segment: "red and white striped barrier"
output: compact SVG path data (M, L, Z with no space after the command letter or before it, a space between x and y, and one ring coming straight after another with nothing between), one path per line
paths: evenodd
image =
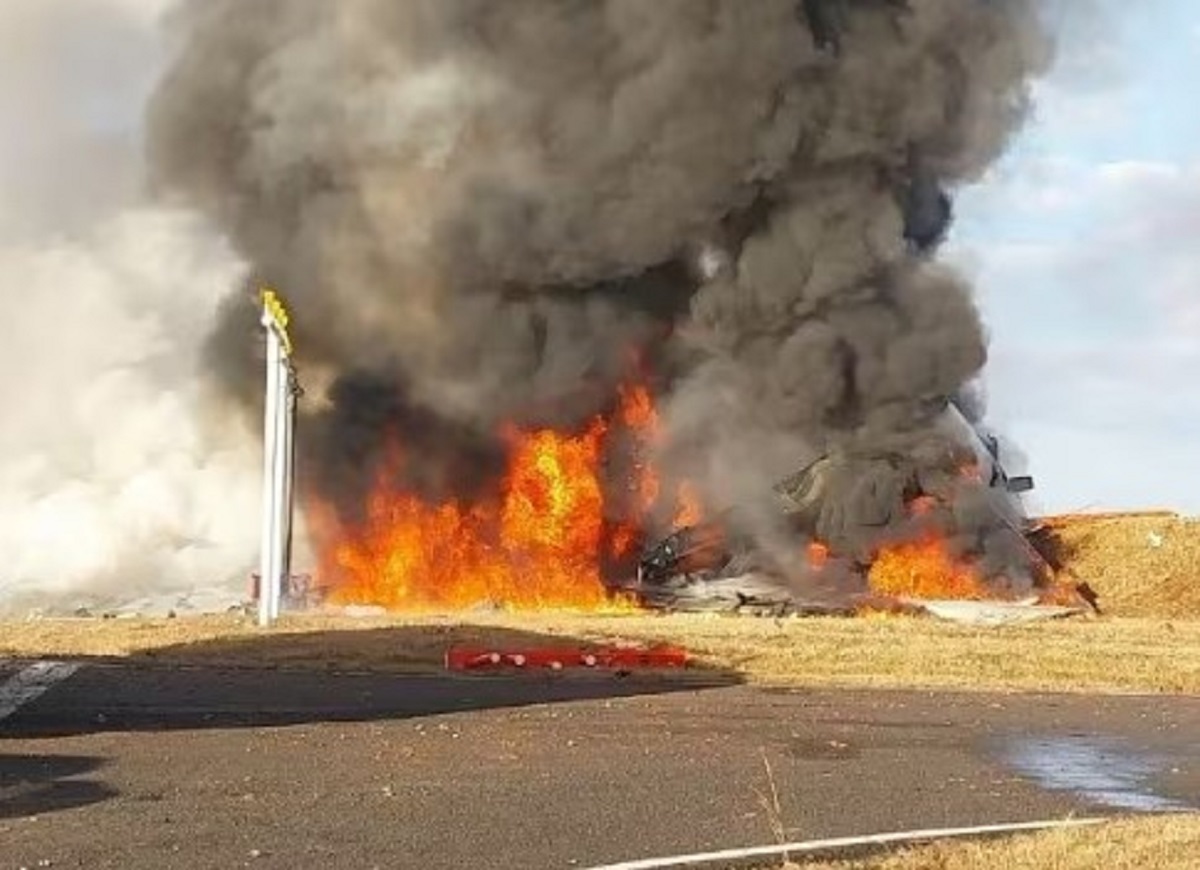
M635 669L665 669L686 667L690 659L686 650L677 647L661 646L650 648L620 647L611 646L595 648L538 648L515 650L499 650L482 647L450 647L445 653L445 667L450 670L479 670L508 668L529 669L544 668L555 670L570 668L630 670Z

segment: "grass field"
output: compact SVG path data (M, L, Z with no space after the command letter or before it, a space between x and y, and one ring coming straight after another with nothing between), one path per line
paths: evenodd
M230 616L168 620L40 621L7 624L0 639L0 655L132 657L166 662L391 671L439 670L448 645L481 643L499 648L584 641L668 642L684 645L703 666L753 681L821 686L876 686L976 689L1181 693L1200 693L1200 621L1173 623L1159 620L1099 619L996 629L972 629L925 619L903 617L768 620L694 616L595 617L566 614L542 614L530 616L482 616L473 620L310 617L290 617L269 633L261 633L248 619Z
M584 642L672 643L686 646L701 668L735 679L818 686L1176 693L1200 693L1200 522L1167 515L1074 518L1058 521L1071 569L1098 589L1107 615L1017 627L969 628L924 618L881 616L858 618L766 619L685 615L592 616L561 613L518 615L483 613L453 617L350 617L312 615L289 617L269 632L260 632L247 617L231 615L172 619L45 619L0 623L0 657L65 656L132 658L172 664L205 663L239 666L400 671L440 671L447 646L479 643L498 648Z
M975 870L979 868L1004 868L1008 870L1141 870L1194 870L1200 855L1200 815L1146 817L1119 821L1095 827L1069 829L988 841L939 843L862 860L785 864L786 870Z
M1114 614L1132 617L1200 620L1200 519L1189 519L1166 513L1149 514L1081 515L1051 519L1063 544L1065 558L1071 570L1098 590L1106 610Z

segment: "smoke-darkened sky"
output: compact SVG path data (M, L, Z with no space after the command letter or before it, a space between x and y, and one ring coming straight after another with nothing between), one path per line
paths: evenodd
M940 465L939 404L979 373L987 354L968 286L952 271L930 262L951 211L939 187L977 179L1005 149L1027 113L1029 86L1052 56L1033 0L986 3L932 0L916 5L866 3L797 5L793 0L525 2L321 2L198 0L177 18L181 49L149 103L147 153L155 191L209 216L260 274L289 293L309 365L330 376L329 402L307 413L297 461L305 484L350 512L364 504L372 462L394 430L406 444L437 425L461 433L418 450L426 497L460 497L487 472L476 461L504 423L574 427L609 404L630 351L666 328L671 347L650 367L671 372L663 397L664 477L694 482L706 502L723 508L770 502L770 486L819 452L846 451L871 464L825 490L819 534L836 547L843 537L866 551L887 517L902 516L911 468ZM246 331L251 312L231 307L214 332L214 370L234 394L252 399L261 377ZM728 265L709 272L693 265L703 249ZM888 450L907 457L893 468Z

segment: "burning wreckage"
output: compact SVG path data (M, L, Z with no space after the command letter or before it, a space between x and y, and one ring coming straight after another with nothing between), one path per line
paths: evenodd
M321 13L296 12L286 0L195 2L196 15L181 16L183 47L147 112L148 152L156 185L212 218L256 273L287 291L310 370L321 373L302 414L297 464L305 530L322 591L333 604L444 612L476 608L601 610L634 598L651 609L803 611L816 600L852 609L855 597L1011 601L1060 591L1018 497L1031 481L1009 476L999 450L958 397L987 364L986 334L967 282L934 256L951 223L953 190L982 176L1026 117L1031 83L1053 56L1035 0L757 0L553 3L318 4ZM209 340L215 375L229 397L249 409L262 366L245 342L245 311L233 296Z
M928 537L929 532L939 536L937 512L948 507L943 481L929 480L903 452L837 450L824 454L774 487L775 505L788 534L811 542L804 555L805 571L811 581L826 573L837 578L840 588L858 590L832 604L830 599L806 600L789 581L789 567L747 535L737 533L737 518L731 511L714 519L678 528L646 549L640 559L635 583L629 589L645 607L670 611L739 612L773 615L848 613L865 604L899 610L918 602L904 599L905 589L874 583L879 546L858 550L839 533L826 496L832 480L872 476L872 468L884 467L910 519L898 523L884 508L877 518L878 526L933 543L936 581L941 586L958 569L972 589L947 589L962 597L993 598L992 610L943 616L1000 622L1016 618L1004 608L1050 602L1066 606L1044 612L1049 616L1078 612L1084 604L1099 612L1095 593L1083 582L1068 588L1056 586L1058 575L1066 571L1047 548L1042 525L1027 515L1019 495L1034 489L1031 476L1011 476L1002 463L999 439L969 421L956 401L947 401L935 424L946 439L947 459L957 469L952 476L977 489L977 504L988 526L1005 530L1027 575L1015 586L1029 594L1019 598L986 588L976 566L963 562L956 569L946 549L948 541ZM907 566L909 583L920 581L910 575L921 566ZM846 550L824 543L840 539Z
M1019 495L1033 489L1033 479L1027 475L1011 476L1002 461L1000 439L967 418L958 399L942 399L933 426L942 440L952 479L964 479L976 489L976 527L992 540L974 552L996 546L995 529L1008 539L999 548L1008 551L1005 568L1021 577L986 577L968 558L955 560L946 537L958 529L960 517L939 525L938 511L954 512L956 499L903 449L880 450L877 443L864 449L840 448L826 452L774 486L774 507L788 539L810 541L803 559L808 580L837 579L841 603L805 599L793 582L795 552L780 557L740 531L735 511L677 528L642 552L631 591L644 606L660 610L754 612L767 614L850 612L865 601L884 606L904 606L899 594L884 602L879 593L908 591L872 581L879 552L905 535L932 544L934 584L941 588L957 572L966 581L951 591L968 598L1013 599L1013 590L1031 593L1018 601L1023 604L1053 601L1073 613L1084 604L1099 612L1095 592L1084 582L1065 590L1056 578L1070 575L1057 560L1043 526L1028 516ZM916 146L909 145L904 173L895 179L907 250L918 259L936 251L952 220L952 202ZM881 504L869 525L892 535L866 535L869 546L847 539L838 521L836 499L827 498L835 479L842 486L858 478L867 487L880 485L880 466L893 504ZM815 48L837 59L849 21L844 0L803 0L797 6L797 18L809 28ZM877 5L892 12L896 25L913 10L907 0L878 0ZM983 619L1004 621L1003 603ZM907 586L919 585L919 578L909 577ZM905 565L910 575L921 566ZM859 591L846 599L846 588ZM908 516L896 517L897 507Z

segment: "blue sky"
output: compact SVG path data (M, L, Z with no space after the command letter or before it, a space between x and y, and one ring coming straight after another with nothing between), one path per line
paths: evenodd
M1065 2L1059 60L1053 72L1038 87L1035 113L1005 159L980 184L960 192L950 255L974 277L991 338L991 359L985 380L992 422L1021 448L1038 483L1037 506L1047 510L1165 507L1200 513L1200 102L1190 82L1200 82L1200 4L1190 0L1158 0L1133 4L1100 1L1100 17L1083 17Z

